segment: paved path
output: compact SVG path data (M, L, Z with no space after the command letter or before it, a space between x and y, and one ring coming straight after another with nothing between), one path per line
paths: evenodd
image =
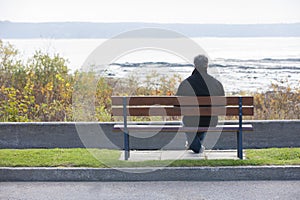
M205 152L200 154L196 154L194 153L190 150L157 150L153 151L130 151L130 156L129 160L134 161L158 160L181 160L185 159L192 160L213 159L239 159L237 156L237 151L235 150L205 150ZM119 159L124 161L124 151L122 151L122 153Z
M7 200L50 200L54 199L59 200L82 200L86 199L91 200L96 200L103 199L108 200L112 199L133 200L157 200L174 199L183 200L187 199L198 200L213 199L221 200L235 199L260 200L270 199L291 200L298 200L300 195L300 181L241 181L239 182L0 182L0 199Z

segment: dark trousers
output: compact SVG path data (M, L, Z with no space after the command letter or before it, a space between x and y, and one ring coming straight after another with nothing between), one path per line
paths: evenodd
M189 149L193 150L195 153L199 153L199 152L201 149L204 139L206 135L206 132L199 132L195 133L186 133L187 140Z

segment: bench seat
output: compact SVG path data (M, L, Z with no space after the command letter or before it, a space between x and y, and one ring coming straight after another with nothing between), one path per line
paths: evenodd
M239 96L233 97L227 96L122 96L112 96L112 110L113 116L123 116L123 123L116 123L112 131L124 133L124 141L125 161L130 157L129 132L157 132L167 132L171 133L186 132L236 132L237 138L237 156L241 159L243 159L243 131L253 131L252 124L243 124L243 116L254 116L254 106L253 97L249 96ZM220 125L216 127L185 127L180 124L171 124L167 122L159 124L155 124L156 122L150 120L150 124L130 123L129 124L128 117L132 117L151 116L159 116L163 117L180 116L198 116L202 117L217 116L234 116L238 117L238 125Z
M181 125L146 125L128 124L127 126L127 130L131 132L221 132L235 132L239 131L239 125L219 125L216 127L184 127ZM115 125L114 126L113 131L118 131L123 132L124 128L124 124L117 124ZM250 124L243 124L242 129L242 131L253 131L253 126Z

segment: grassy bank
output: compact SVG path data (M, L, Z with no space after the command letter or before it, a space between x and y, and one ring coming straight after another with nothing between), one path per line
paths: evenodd
M247 159L243 160L186 160L164 161L154 161L136 162L119 160L120 155L120 151L114 150L90 149L83 149L77 148L75 149L26 149L22 150L12 149L4 149L0 150L0 167L94 167L98 168L117 167L157 167L161 166L178 167L203 166L237 166L254 165L252 166L261 165L300 165L300 148L285 148L257 149L245 150Z

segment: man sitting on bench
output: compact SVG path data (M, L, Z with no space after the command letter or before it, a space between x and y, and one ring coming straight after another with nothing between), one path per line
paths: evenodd
M191 76L186 79L180 84L176 95L181 96L224 96L224 89L222 84L218 80L211 76L207 73L208 63L208 58L204 55L199 55L194 58L194 66L195 68ZM212 127L217 125L218 121L218 116L183 116L183 122L184 126L189 127ZM192 133L188 132L190 133L186 133L187 140L186 147L196 153L202 153L204 150L203 141L207 132L200 132Z

